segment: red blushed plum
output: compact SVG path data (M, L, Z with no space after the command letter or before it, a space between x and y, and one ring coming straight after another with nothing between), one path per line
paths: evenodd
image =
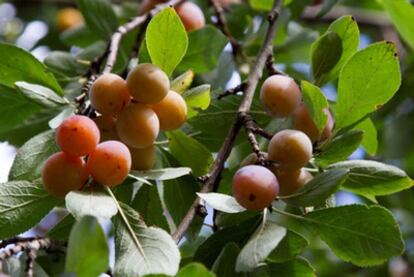
M274 174L268 169L264 167L255 165L249 165L241 168L237 171L233 177L232 184L232 191L235 198L240 205L249 210L260 211L269 206L279 193L279 186L278 181Z
M118 141L105 141L107 142L100 143L93 152L88 156L87 167L94 180L103 185L113 187L122 183L127 177L131 168L131 155L129 150L126 145Z
M286 76L280 75L274 75L267 78L263 84L261 90L260 95L260 99L265 111L271 116L276 117L287 117L291 115L300 104L301 98L301 92L298 86L292 78Z
M94 150L99 142L100 138L100 133L98 128L94 121L89 118L85 116L79 115L75 115L70 117L63 121L56 131L56 141L61 150L66 153L70 155L77 156L84 156L88 154Z
M63 197L70 191L80 189L86 182L89 175L85 163L82 158L69 155L63 152L58 152L49 157L44 164L41 171L42 180L45 190L51 195L57 197Z

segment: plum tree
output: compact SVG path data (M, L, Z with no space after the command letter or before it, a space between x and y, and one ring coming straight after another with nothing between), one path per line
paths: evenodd
M132 96L135 100L141 103L149 104L153 104L159 102L166 96L168 92L170 87L170 83L168 77L161 69L154 65L147 63L137 65L128 75L127 80L127 85Z
M116 129L121 141L132 147L139 148L145 148L151 146L154 142L158 135L159 131L159 122L158 118L156 114L152 109L147 106L143 104L137 103L131 103L125 110L120 113L117 119L116 124Z
M126 81L119 76L115 74L111 73L107 73L100 76L93 84L91 88L89 97L91 102L92 107L100 113L106 115L111 115L115 116L124 109L130 102L131 96L128 89Z
M256 165L250 165L240 168L233 177L232 184L232 191L235 198L240 205L249 210L260 211L269 206L278 194L279 190L279 186L278 181L274 174L268 169L264 167Z
M187 32L193 31L204 27L205 25L205 18L203 13L199 6L194 3L190 2L184 2L176 7L176 11L180 18Z
M100 132L100 142L110 140L119 140L119 137L116 130L116 119L112 116L102 115L95 118L93 118L93 120L96 124Z
M260 99L265 111L270 115L276 117L286 117L291 115L299 105L301 100L301 94L300 90L298 86L292 78L286 76L280 75L274 75L267 78L263 84L261 88L260 95Z
M291 130L287 129L279 132L274 135L269 143L268 148L268 159L279 163L279 168L284 169L297 169L302 167L309 162L312 156L312 143L309 138L306 134L300 131L296 130Z
M80 189L87 181L89 175L85 163L82 158L69 155L63 152L59 152L50 156L44 163L41 172L42 180L45 190L51 195L58 197L63 197L70 191Z
M293 170L277 170L275 171L277 178L279 182L280 190L280 195L289 195L293 193L303 186L313 178L312 174L311 174L307 171L303 169L295 169Z
M131 168L134 170L149 170L153 168L156 162L156 148L153 144L149 147L140 149L138 148L129 147L129 148L131 155L132 160L132 164Z
M293 115L293 128L301 131L308 135L312 142L323 141L327 139L331 135L333 128L334 124L334 120L332 114L328 109L324 109L324 113L328 116L328 120L326 125L322 132L322 133L318 130L316 125L313 121L308 109L303 102L296 110Z
M127 177L131 168L131 155L128 148L122 143L118 141L107 141L99 144L93 152L88 157L87 164L87 168L94 180L103 185L112 187L121 184Z
M88 154L93 151L99 142L100 138L100 134L99 130L94 121L89 118L85 116L79 115L73 115L62 122L56 131L56 141L61 150L66 153L75 156L83 156Z
M174 91L170 90L165 98L158 103L150 106L154 111L157 115L160 123L160 130L168 131L180 128L186 120L187 114L187 106L185 101L181 95Z
M73 8L64 8L59 11L58 12L56 18L56 25L59 31L64 31L71 28L76 27L83 24L83 19L82 15L77 9Z

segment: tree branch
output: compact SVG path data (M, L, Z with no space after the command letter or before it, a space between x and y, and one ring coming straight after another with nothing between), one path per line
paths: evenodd
M229 40L230 43L232 47L233 56L237 59L239 56L242 60L246 60L246 57L243 52L240 44L232 35L228 27L227 22L225 15L225 12L221 4L216 0L209 0L210 4L214 9L217 20L216 24L222 32Z
M225 97L230 95L234 95L240 92L244 91L246 84L245 82L244 82L232 88L226 90L218 95L217 98L219 100Z
M249 111L253 100L255 90L259 80L263 73L267 57L273 52L273 44L276 28L276 24L282 2L281 0L275 0L271 11L268 18L269 24L263 44L258 54L254 65L247 79L246 86L244 90L244 95L233 123L223 143L211 168L209 176L200 192L205 193L213 191L217 189L220 179L221 173L224 168L224 164L230 153L237 136L243 123L243 119ZM197 197L172 236L177 242L183 237L193 220L200 203L200 198Z

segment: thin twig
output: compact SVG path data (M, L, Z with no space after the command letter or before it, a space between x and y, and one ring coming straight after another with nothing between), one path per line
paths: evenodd
M279 14L279 10L282 3L282 0L275 0L271 11L268 18L269 22L269 26L261 49L258 54L254 65L247 79L246 86L244 92L243 98L239 107L238 112L228 133L219 151L210 171L209 177L202 188L200 192L205 193L213 191L217 189L220 179L221 174L224 168L224 164L230 153L233 145L240 130L241 129L243 117L249 112L253 99L255 90L259 80L263 73L267 57L273 52L273 44L276 28L276 22ZM173 234L172 236L178 243L185 234L192 222L197 212L196 211L200 204L200 198L197 198L192 205Z
M271 53L267 58L266 63L266 67L269 75L282 75L287 76L287 74L282 71L278 70L274 65L274 60L273 53Z
M28 248L26 251L27 258L26 261L26 270L25 268L26 273L26 277L33 277L34 275L34 270L33 272L34 266L34 261L36 257L36 252L34 249Z
M236 59L239 57L244 61L248 59L247 58L243 52L242 49L241 45L232 35L227 24L227 21L225 16L225 12L221 4L216 0L209 0L210 4L214 9L217 20L216 24L222 32L229 40L230 43L232 47L232 51L233 55Z
M243 119L243 124L245 128L247 135L248 140L252 148L253 153L255 153L257 157L257 163L261 165L265 165L266 158L263 153L260 150L259 144L257 140L253 131L256 127L256 125L251 117L252 116L246 115Z
M245 88L246 87L246 83L244 82L232 88L226 90L221 93L217 96L218 101L219 100L225 97L230 95L234 95L238 93L238 92L242 92Z

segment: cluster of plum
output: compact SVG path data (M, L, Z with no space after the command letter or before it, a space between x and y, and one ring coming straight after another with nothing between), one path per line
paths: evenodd
M325 127L321 133L313 121L307 106L303 103L300 89L292 78L281 75L274 75L267 78L261 87L260 99L264 109L270 116L282 118L292 117L294 129L288 129L277 132L269 142L267 153L263 153L270 163L268 167L255 165L258 159L255 154L251 154L241 163L242 167L237 171L233 177L232 185L234 198L246 209L259 211L267 207L279 195L291 195L314 177L303 168L312 158L313 143L325 141L331 134L334 124L333 116L328 109L323 110L328 119Z
M80 189L86 182L90 175L98 183L108 186L115 186L121 184L127 176L131 168L137 170L147 170L152 168L156 161L156 149L154 143L160 131L167 131L176 129L182 126L186 120L187 114L187 107L185 101L181 95L171 90L169 78L161 69L151 64L138 64L128 75L126 81L115 74L109 73L101 75L94 83L90 91L89 98L92 106L100 115L92 119L85 116L77 115L72 116L61 123L56 132L56 142L62 151L53 155L46 160L42 169L42 177L45 188L52 195L62 197L72 190Z

